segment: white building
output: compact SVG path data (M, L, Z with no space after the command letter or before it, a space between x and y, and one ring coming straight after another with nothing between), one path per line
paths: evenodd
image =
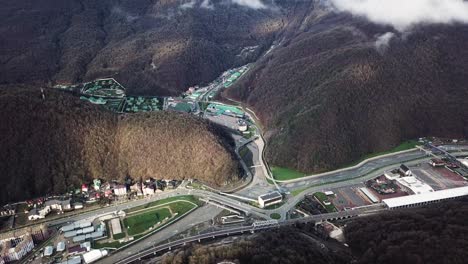
M115 186L114 190L114 194L118 196L122 196L127 194L127 189L125 185L118 185L116 186Z
M63 252L65 249L65 242L62 241L58 243L56 248L57 252Z
M382 201L389 209L404 208L418 206L427 204L461 197L468 196L468 186L463 186L465 187L461 187L443 190L431 192L432 193L425 193L414 195L399 197L395 198L385 199Z
M34 243L30 234L26 234L20 237L11 238L0 241L0 260L6 263L19 260L29 253L34 247Z
M57 210L61 211L68 210L72 209L71 204L71 198L64 200L59 200L55 199L46 201L45 204L45 205L50 207L51 210Z
M144 187L143 190L143 194L146 195L153 195L155 192L154 188L148 187Z
M283 197L282 196L278 191L276 191L262 195L258 197L258 202L261 208L262 208L275 204L281 203Z
M82 255L83 257L84 262L88 264L96 261L102 258L103 257L107 256L108 253L107 250L92 250Z
M394 171L386 171L385 170L384 175L387 180L395 180L401 177L402 176L398 173Z
M46 246L44 249L44 256L51 256L53 254L54 250L55 249L51 246Z
M121 234L122 232L122 230L120 220L119 218L115 218L110 221L112 232L113 235Z
M83 208L83 204L81 203L74 203L73 205L73 209L76 209L74 210L78 209L82 209Z
M468 168L468 158L463 158L465 159L457 159L459 162Z
M28 220L32 221L33 220L43 219L51 212L51 208L48 206L45 207L41 209L34 208L29 211L28 216Z
M415 194L429 193L435 191L429 185L419 180L413 176L408 176L410 177L403 177L396 180L403 189L405 189L409 190Z

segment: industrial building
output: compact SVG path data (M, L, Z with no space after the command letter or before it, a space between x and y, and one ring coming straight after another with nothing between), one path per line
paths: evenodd
M80 242L84 241L88 239L99 239L105 236L105 225L102 223L97 226L92 226L92 222L81 222L79 223L77 222L72 224L62 227L62 232L64 232L64 238L70 238L74 242Z
M378 203L379 201L379 200L368 188L364 187L363 187L359 189L361 190L360 191L373 203Z
M395 198L385 199L382 202L390 209L405 208L423 205L431 203L438 202L446 200L453 199L465 196L468 196L468 186L456 188L437 191L432 192L400 197Z
M261 208L276 204L281 203L283 197L282 196L278 191L276 191L262 195L258 197L258 202Z
M64 226L61 228L62 232L66 232L71 231L76 229L80 229L92 226L92 223L90 222L75 222L75 223L65 226Z

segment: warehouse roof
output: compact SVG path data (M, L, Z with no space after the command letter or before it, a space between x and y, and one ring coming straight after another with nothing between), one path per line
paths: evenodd
M282 198L282 196L278 191L274 191L274 192L269 193L259 196L259 198L265 201L268 201L274 199Z
M443 190L432 192L394 198L386 199L382 202L390 208L392 208L409 205L421 203L431 202L453 198L460 197L468 195L468 186L464 186L466 187L461 187Z

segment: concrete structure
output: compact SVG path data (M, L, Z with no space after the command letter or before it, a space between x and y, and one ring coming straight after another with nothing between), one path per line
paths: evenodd
M412 176L407 176L409 177L404 177L397 179L397 182L403 190L404 189L408 190L416 194L429 193L435 191L430 186L423 182Z
M5 239L0 241L0 260L6 263L19 260L29 253L34 247L34 243L31 235L28 233L22 236Z
M334 192L332 191L325 191L324 194L328 196L330 196L334 195Z
M91 250L90 252L83 254L83 259L85 263L92 263L102 258L103 257L107 256L108 253L107 250Z
M395 198L385 199L382 201L389 209L404 208L423 205L427 204L461 197L468 196L468 186L464 186L466 187L461 187L457 188L442 190L429 193L425 193L414 195L399 197Z
M394 170L392 171L386 171L384 172L384 176L385 176L387 180L395 180L401 177L401 175L396 171L398 170Z
M111 220L110 221L111 227L113 235L116 235L122 233L122 230L120 220L119 218L115 218Z
M275 191L273 192L262 195L261 194L258 198L258 202L261 208L276 204L281 203L283 197L282 196L278 191Z
M361 190L360 191L373 203L378 203L379 201L379 200L368 188L364 187L359 189Z

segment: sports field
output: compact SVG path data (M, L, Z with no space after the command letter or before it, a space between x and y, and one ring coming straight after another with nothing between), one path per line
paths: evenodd
M143 213L133 215L124 219L124 224L127 229L127 233L131 236L143 233L150 230L150 228L155 227L158 223L162 223L164 220L169 219L173 216L168 208L164 207L163 208L159 208L152 210L147 211Z
M125 89L117 82L113 79L103 79L101 80L97 80L84 84L82 91L83 94L91 96L103 97L116 98L121 98L125 96Z
M244 112L240 109L236 107L232 106L217 104L210 104L209 106L208 104L207 110L211 112L215 112L216 115L223 115L221 114L230 115L243 116L244 114Z
M191 196L178 196L149 203L145 205L133 208L131 210L127 210L127 216L123 222L128 235L132 236L146 233L158 228L169 222L174 221L189 211L198 207L198 200Z

